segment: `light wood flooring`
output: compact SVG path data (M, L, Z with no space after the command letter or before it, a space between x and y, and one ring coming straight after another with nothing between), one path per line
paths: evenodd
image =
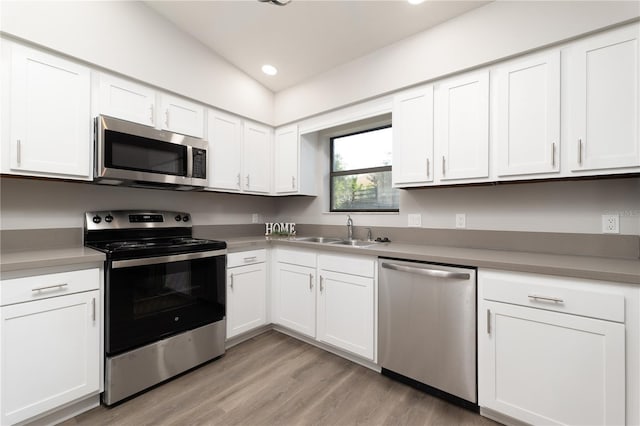
M112 408L99 407L65 422L63 426L136 425L345 425L496 425L493 421L416 390L335 355L275 331L269 331L229 349L225 356Z

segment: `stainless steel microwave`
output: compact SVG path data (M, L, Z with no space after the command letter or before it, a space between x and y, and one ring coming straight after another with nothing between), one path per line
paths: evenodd
M96 183L150 187L166 186L178 189L196 189L207 185L207 141L101 115L95 119L95 179Z

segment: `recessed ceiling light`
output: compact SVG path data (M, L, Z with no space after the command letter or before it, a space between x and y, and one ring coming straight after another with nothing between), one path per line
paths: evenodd
M408 4L409 3L413 5L417 5L422 3L426 0L408 0Z
M278 71L274 66L267 64L265 65L263 65L262 68L263 73L264 73L271 76L276 75Z

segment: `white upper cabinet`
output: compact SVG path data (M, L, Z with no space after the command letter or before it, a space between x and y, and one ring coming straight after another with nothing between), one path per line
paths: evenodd
M274 194L279 195L316 195L316 157L317 133L307 134L300 134L297 124L275 129L274 146Z
M640 141L639 137L640 125L640 49L638 24L597 35L577 42L568 48L569 120L568 140L569 148L569 164L572 171L609 169L640 166Z
M393 122L393 187L414 186L433 182L434 169L433 154L433 86L429 85L418 89L399 94L394 97L392 118Z
M242 123L239 117L226 114L213 110L208 110L208 135L209 147L208 154L209 158L208 180L210 188L232 191L241 191L242 155Z
M558 50L529 56L499 66L496 71L497 91L496 119L497 129L497 160L498 176L507 176L559 172L560 136L560 53Z
M155 111L156 93L152 88L107 74L101 73L99 76L99 113L113 117L149 126L155 126Z
M436 119L436 172L440 181L475 179L481 179L489 177L489 71L485 70L469 73L444 81L437 86L436 93L436 105L435 109Z
M276 129L274 142L275 162L274 176L275 192L278 194L298 193L299 181L299 148L298 127L296 125Z
M269 194L271 186L271 154L272 130L270 127L251 122L245 121L243 124L243 177L242 187L246 192L261 193Z
M166 94L161 94L161 109L160 126L162 129L199 138L203 138L204 134L204 108L202 105L174 96Z
M9 118L9 140L4 140L3 145L8 143L10 155L9 165L4 164L3 169L10 168L5 172L40 176L63 177L87 180L91 180L91 152L92 140L90 106L90 96L91 86L89 69L76 63L33 49L11 43L11 69L9 75L3 74L3 78L9 78L10 101ZM7 137L7 133L3 132L3 139ZM5 156L7 151L3 149Z

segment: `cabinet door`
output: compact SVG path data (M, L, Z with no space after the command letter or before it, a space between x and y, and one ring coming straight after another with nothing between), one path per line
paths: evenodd
M259 193L269 193L271 186L270 174L271 148L270 150L272 134L270 128L255 123L245 122L243 134L243 163L244 167L243 178L244 178L243 187L244 191Z
M624 324L494 302L484 301L480 309L478 337L479 345L479 396L480 406L487 407L530 424L603 425L625 424L625 328Z
M99 113L105 115L149 126L155 126L155 106L156 94L154 90L148 87L129 81L105 74L101 74L99 86Z
M578 171L640 166L640 141L639 137L640 117L639 105L640 101L640 48L638 26L630 27L586 39L577 43L570 48L569 71L569 141L571 170Z
M90 106L90 71L82 66L45 53L13 44L12 52L10 132L11 136L11 159L10 168L15 171L45 175L56 175L87 179L91 178L91 149L92 140Z
M275 313L276 317L275 322L278 324L313 338L316 336L315 269L306 267L278 262L276 268L276 289L275 300L276 306Z
M275 133L274 147L275 155L275 180L275 192L279 194L294 193L298 192L299 182L299 149L298 130L297 126L288 126L288 127L277 129Z
M438 102L436 103L438 111L437 149L438 153L436 170L440 180L446 180L484 178L488 177L489 125L489 92L488 71L484 70L446 81L439 86L437 90Z
M325 342L369 359L373 361L374 355L374 279L322 270L319 277L318 312L318 340Z
M215 111L209 110L208 117L209 161L209 186L213 188L237 191L241 190L242 133L242 124L240 118Z
M162 129L195 137L200 138L204 137L204 110L203 106L187 100L166 94L162 94L161 101L163 117L160 117Z
M228 269L227 286L227 339L263 325L266 324L266 267L264 263L251 265L233 268Z
M11 305L0 308L2 355L1 372L2 424L13 424L40 414L77 399L99 391L99 361L101 357L99 337L99 321L101 317L98 290Z
M433 181L433 86L429 86L420 89L402 94L394 97L393 114L393 186L398 187L409 186Z
M560 54L558 50L544 54L532 56L500 67L497 72L498 95L497 100L497 128L498 176L559 172L560 126Z

